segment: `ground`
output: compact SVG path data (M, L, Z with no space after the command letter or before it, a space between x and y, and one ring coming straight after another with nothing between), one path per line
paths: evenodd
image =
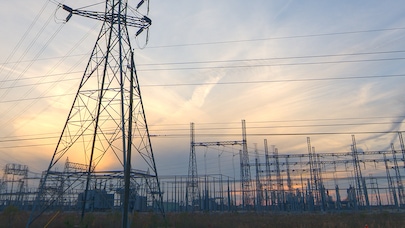
M166 215L166 224L160 215L149 213L135 213L131 215L131 227L199 227L230 227L234 228L251 227L274 227L281 228L286 227L303 228L307 227L354 228L362 228L367 226L370 228L401 227L405 227L405 212L398 212L381 211L377 212L364 212L354 213L350 212L336 213L236 213L205 213L201 212L195 213L170 213ZM121 227L121 215L117 212L87 213L81 223L79 213L56 213L43 214L32 226L33 227L63 227ZM29 212L23 212L12 208L8 208L0 213L0 227L24 227L29 215Z

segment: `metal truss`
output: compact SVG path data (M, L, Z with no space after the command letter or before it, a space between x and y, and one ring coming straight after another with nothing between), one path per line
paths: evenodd
M150 27L151 21L147 16L140 15L135 9L128 10L127 1L115 0L107 0L105 6L105 12L96 12L73 9L65 5L60 6L69 13L68 20L74 15L78 15L102 21L103 23L81 81L57 145L49 165L41 179L38 196L29 221L28 226L47 209L54 208L54 203L64 200L62 196L66 193L77 193L77 186L84 184L82 193L83 202L81 206L82 218L88 209L86 202L94 188L94 173L108 169L121 170L124 174L124 197L122 205L123 209L123 226L126 226L133 176L131 163L136 162L137 169L144 170L149 174L142 177L148 189L143 193L149 203L149 207L164 214L161 191L145 113L136 71L128 26L139 28L137 34ZM68 157L72 162L83 164L80 168L82 173L70 178L63 175L55 175L54 170ZM128 11L136 14L130 16ZM62 178L56 182L55 178Z

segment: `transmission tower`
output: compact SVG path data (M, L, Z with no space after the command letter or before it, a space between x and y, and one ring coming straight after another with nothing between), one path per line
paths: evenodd
M260 159L257 147L257 144L254 144L255 148L255 159L256 177L256 210L260 211L262 209L263 203L263 193L262 184L260 178L260 174L262 171L260 165Z
M316 177L315 173L316 173L314 166L314 158L313 156L311 142L310 137L307 137L307 143L308 153L310 177L308 180L308 188L309 200L312 201L316 195L315 188L314 188L316 185ZM308 205L312 205L314 203L312 202Z
M368 197L367 195L365 191L363 196L363 191L365 188L365 184L363 179L361 170L360 165L360 161L358 155L357 146L356 142L355 135L352 135L352 153L353 159L354 175L356 187L357 198L355 206L357 210L358 206L364 206L364 198L366 201L368 206Z
M245 120L242 120L242 140L228 141L202 142L195 142L194 123L191 123L191 130L190 134L191 142L191 146L189 162L188 178L187 183L186 200L188 206L192 198L196 199L200 199L198 183L197 168L196 158L195 151L195 147L203 147L207 148L213 146L229 146L240 145L244 148L243 151L246 151L246 153L242 153L242 149L240 152L241 166L241 173L242 203L243 207L251 205L250 200L251 200L250 193L250 169L249 158L247 152L246 140L246 131ZM196 200L192 203L194 210L198 208L199 200ZM243 176L245 172L249 174L248 178ZM206 203L204 203L204 208L206 208ZM219 167L220 169L220 162Z
M43 174L41 179L37 198L27 225L28 226L47 209L61 210L53 205L64 192L68 192L81 182L85 187L82 196L81 214L83 219L86 208L86 201L89 197L88 192L96 185L92 181L94 174L110 170L121 170L124 174L124 187L120 191L124 196L119 205L123 213L122 226L127 228L129 206L130 186L142 182L147 190L145 194L148 202L148 207L159 211L164 215L161 191L147 123L135 66L130 36L136 36L151 26L151 20L137 11L146 1L142 0L136 7L131 7L127 4L127 0L105 0L105 12L90 11L75 9L65 5L59 6L68 13L65 22L69 21L73 14L102 21L102 25L89 59L71 108L47 170ZM70 180L69 185L54 181L53 175L68 156L70 161L84 164L88 169L74 180ZM129 28L135 28L134 33L130 32ZM138 171L132 169L132 162Z
M402 159L404 163L404 169L405 167L405 147L403 138L402 134L403 133L399 131L398 134L399 139L400 143L401 150L402 154Z
M396 153L397 153L394 147L394 145L395 144L391 143L391 148L393 159L394 165L393 169L395 170L395 176L397 184L398 191L399 205L402 206L404 205L404 190L402 182L402 178L400 172L400 171L397 160Z
M252 203L251 188L251 179L250 166L249 155L247 145L246 125L245 120L242 120L242 150L240 153L240 163L241 177L242 199L242 205L245 210L247 206L248 207L251 206L253 202Z
M200 208L200 194L198 182L197 166L195 150L195 140L194 127L194 123L190 123L190 153L189 162L188 175L187 186L186 197L187 205L186 203L187 208L190 204L191 205L191 209L192 211L201 209Z
M4 202L5 205L12 205L17 207L21 207L24 204L25 196L24 192L28 189L27 179L28 177L28 166L25 165L9 163L5 167L3 171L3 176L0 182L0 200Z
M387 179L388 183L388 186L389 196L391 203L394 203L396 208L398 208L399 207L397 195L390 173L390 168L388 165L388 161L390 161L386 158L386 154L383 154L384 161L386 172Z
M269 153L268 148L267 139L264 139L265 160L266 181L265 198L265 203L266 207L269 206L268 197L268 193L270 193L272 189L272 185L271 170L269 157Z

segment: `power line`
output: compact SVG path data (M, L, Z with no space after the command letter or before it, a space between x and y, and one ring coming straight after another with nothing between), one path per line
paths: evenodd
M48 75L58 68L58 67L72 52L78 48L81 43L89 36L91 32L97 26L95 26L90 30L70 49L68 53L57 62L49 71L47 75ZM56 84L61 82L66 76L67 75L81 63L84 56L82 56L82 58L73 65L72 66L62 77L57 80L52 82L52 85L48 87L48 88L41 92L41 96L45 95L54 88ZM21 110L12 117L8 122L13 122L17 119L34 105L39 100L35 100L35 101L27 105ZM42 84L49 84L47 83L43 83L43 80L48 77L46 76L42 78L41 79L33 85L36 86ZM23 97L27 97L34 89L33 87L24 93ZM17 105L17 103L10 107L8 108L10 109L14 109ZM14 81L14 85L18 82ZM14 86L17 87L22 87L20 86ZM24 126L25 125L21 125L20 127ZM31 63L29 66L33 65ZM71 89L69 87L68 91Z
M396 58L389 58L373 59L351 60L328 61L307 62L299 63L280 63L266 64L244 65L219 66L196 67L192 67L172 68L161 68L157 69L153 68L145 69L140 69L137 71L168 71L189 70L194 70L213 69L217 69L238 68L246 68L261 67L282 66L286 66L307 65L330 64L352 63L361 62L372 62L383 61L404 60L405 58L405 57L398 57Z
M384 116L364 117L353 117L333 118L327 118L307 119L297 119L277 120L257 121L250 121L247 123L251 124L264 123L285 122L294 122L315 121L321 121L319 120L326 121L331 121L352 120L367 120L374 119L395 118L404 118L405 120L405 116L399 115L401 116ZM223 123L213 122L201 122L203 123L198 123L198 125L223 125L236 124L240 125L240 122L227 122ZM152 124L148 126L177 126L189 126L189 124L164 124L154 125Z
M185 83L163 84L147 84L141 86L145 87L170 87L189 86L212 85L225 85L248 84L254 84L271 83L294 82L301 82L320 81L343 80L367 79L380 78L388 78L405 77L405 74L395 74L393 75L376 75L362 76L344 77L322 78L314 78L292 79L269 80L251 81L241 81L221 82L211 83L207 82L201 83ZM74 81L78 79L75 78L74 78L52 81L37 83L11 86L7 87L0 87L0 89L9 89L23 87L38 85L48 84L58 82ZM62 75L80 73L78 72L73 72L64 74L64 73L53 75ZM47 77L45 76L37 76L40 77ZM3 101L6 102L8 101Z
M355 117L335 118L327 118L307 119L303 119L287 120L283 120L263 121L258 121L248 122L251 124L258 124L267 123L293 122L300 122L319 121L333 121L352 120L361 120L380 119L386 119L390 118L390 119L394 118L396 119L398 118L405 119L405 116L399 115L401 116L386 116L364 117Z
M293 59L330 57L335 56L365 55L378 54L397 53L401 53L405 52L405 50L400 50L398 51L387 51L375 52L357 53L335 54L315 55L299 56L272 58L249 59L227 60L201 61L189 62L177 62L167 63L145 64L140 64L137 66L148 66L171 65L200 64L215 63L221 63L261 61L281 59ZM329 78L327 79L315 79L283 80L260 81L230 82L208 83L204 83L204 85L217 84L247 84L252 83L275 82L299 81L322 80L332 80ZM44 78L54 76L81 73L79 70L75 72L70 72L54 74L50 74L39 76L24 78L20 77L17 79L13 79L11 80L7 79L2 81L3 83L11 81L14 82L24 80L34 79L39 78ZM201 83L197 83L189 84L185 83L181 84L177 84L155 85L143 85L148 87L155 86L180 86L197 85L201 85ZM311 63L288 63L288 65L309 64L322 64L326 62L313 62ZM17 87L29 86L33 84L24 85L4 87L0 87L0 89L9 89ZM245 66L224 66L229 68L236 67L252 67L255 65L249 65ZM383 77L395 77L402 76L404 75L388 75ZM352 79L365 78L361 76L360 77L344 78L345 79ZM353 60L356 61L379 61L377 60ZM70 57L70 55L66 55L60 58L64 59ZM382 60L397 60L397 57L392 59L379 59ZM375 77L381 77L383 76L364 76L368 78ZM69 79L67 80L59 80L62 81L69 81L73 79ZM187 68L174 68L179 70ZM340 78L333 78L333 80L342 79ZM42 84L46 84L51 82L40 83ZM75 56L85 56L80 54ZM44 60L51 59L49 58L44 58ZM269 66L267 65L257 65L260 66ZM152 69L155 70L164 70L162 69ZM30 62L36 61L35 59ZM336 63L334 62L327 62L330 63ZM207 67L202 68L206 69Z
M348 77L338 78L340 77L328 78L317 78L313 79L309 78L305 79L295 79L273 80L247 81L229 82L205 83L186 83L164 84L151 84L141 85L144 87L167 87L188 86L211 85L223 85L246 84L254 84L269 83L292 82L299 82L318 81L341 80L367 79L374 78L380 78L401 77L405 77L405 74L401 74L397 75L390 75L368 76ZM50 98L65 96L74 95L72 92L68 94L62 94L58 95L44 96L29 98L23 98L19 99L7 100L0 101L0 103L8 103L35 100ZM16 87L20 87L36 85L37 84L31 84L27 85L23 85L17 86L7 87L4 89L8 89ZM73 79L68 79L64 80L59 80L55 82L69 81ZM50 82L45 82L41 84L53 83L56 81Z
M294 125L283 125L261 126L249 126L249 129L264 129L285 128L295 128L316 127L331 127L352 126L356 126L373 125L377 125L396 124L400 124L403 122L394 121L392 122L380 122L374 123L370 122L362 123L346 123L324 124L316 124ZM205 128L203 127L198 129L198 131L202 131L223 130L238 130L241 128L235 127L213 127ZM158 125L156 130L154 127L151 127L151 132L172 131L189 131L189 129L187 128L171 128L169 129L161 128L160 129Z
M353 56L370 55L385 54L404 53L405 51L405 50L392 50L391 51L387 51L365 52L354 53L332 54L315 55L293 56L279 57L257 58L247 59L225 60L220 60L200 61L180 62L160 63L138 64L138 66L149 66L170 65L175 65L198 64L221 63L241 62L256 61L282 60L300 59L313 58L321 58L338 57Z
M195 43L185 44L180 44L164 45L150 46L146 47L147 49L160 48L182 47L191 46L211 45L222 44L228 44L246 42L252 42L263 41L274 40L287 39L306 38L317 37L328 36L343 35L356 34L363 33L382 32L386 31L405 30L405 27L399 27L397 28L375 29L366 30L348 31L329 33L310 34L306 35L301 35L283 36L277 37L259 38L255 39L235 40L222 41L206 42Z
M53 143L45 143L43 144L37 144L21 145L5 146L1 146L0 148L5 149L17 148L21 148L34 147L45 146L56 145Z
M36 54L34 58L35 59L39 57L45 50L47 46L51 43L56 36L61 30L63 26L62 24L61 27L60 25L56 31L47 39L45 43L41 48ZM32 65L34 63L31 63L23 69L23 70L13 82L12 85L13 87L17 82L17 80L21 78L28 70ZM0 97L1 100L3 98L8 94L9 90L6 90ZM38 34L38 36L42 33L45 28L45 26L43 26L41 31ZM10 71L8 75L10 75L14 70L17 66L18 65L15 65L12 71ZM26 50L24 54L20 57L22 58L27 52L28 54L28 50ZM32 41L30 48L34 43ZM49 21L46 22L49 23Z
M98 5L103 4L105 4L105 2L99 2L97 3L96 3L85 6L78 8L76 8L76 10L88 8Z
M249 137L255 137L262 136L260 137L269 136L298 136L331 135L348 135L379 134L397 134L399 131L358 131L354 132L305 132L301 133L297 132L285 133L250 133L246 135ZM14 148L21 148L30 147L43 146L56 145L53 143L39 143L35 144L21 145L21 144L9 146L0 146L1 149ZM217 134L196 134L196 137L235 137L240 137L240 134L233 134L227 133L221 134L215 133ZM156 135L151 135L151 137L158 138L188 138L190 134L166 134L158 135L154 134ZM13 140L15 142L28 141L36 140L37 141L42 139L38 138L34 138L32 139ZM53 137L47 137L47 139L54 138L58 138L58 136ZM0 143L4 143L1 140Z
M58 73L52 74L41 75L35 76L22 78L18 79L18 81L29 80L41 78L46 78L60 76L72 74L83 73L82 71L71 71L69 72ZM4 80L4 82L8 82L12 81L11 82L15 80L16 79L10 80L10 79L8 80Z
M405 74L397 74L393 75L375 75L363 76L343 77L321 78L313 78L293 79L289 79L271 80L249 81L240 81L228 82L224 82L208 83L210 82L202 83L186 83L164 84L151 84L141 85L144 87L170 87L175 86L173 87L182 86L188 86L211 85L223 85L246 84L253 84L270 83L293 82L298 82L321 81L344 80L366 79L381 78L386 78L405 77Z
M137 66L150 66L171 65L175 65L198 64L221 63L241 62L256 61L280 60L300 59L311 58L317 58L336 57L355 56L368 55L387 54L391 54L404 53L405 50L392 50L388 51L364 52L354 53L330 54L314 55L292 56L280 57L256 58L246 59L224 60L217 60L201 61L179 62L157 63L153 63L137 64ZM52 60L60 58L72 57L83 56L88 56L89 52L84 54L80 54L50 57L34 59L35 60L23 60L16 62L8 62L0 63L0 65L5 65L15 63L19 63L39 61Z
M6 87L0 87L0 91L2 89L11 89L24 87L31 86L36 86L40 85L51 84L59 82L76 81L77 83L77 78L70 78L72 79L67 79L52 81L36 83L32 84L18 85Z
M310 135L341 135L364 134L388 134L402 132L402 130L397 130L393 131L367 131L345 132L338 131L324 132L301 132L279 133L248 133L247 136L300 136L305 135L303 136ZM23 138L13 137L0 137L0 143L20 142L29 141L38 141L43 140L56 139L60 137L55 132L55 135L51 135L39 137L37 136L42 134L34 135L27 135ZM196 136L223 137L227 137L231 136L240 137L241 134L235 133L196 133ZM151 137L165 138L166 137L183 137L187 138L190 136L187 132L183 134L152 134ZM259 127L249 127L249 129L256 129ZM322 125L314 125L314 127L318 127ZM217 130L219 129L213 128L209 130ZM151 130L151 133L155 132L157 130ZM188 129L180 129L183 130L190 130ZM175 131L172 128L171 131ZM334 126L333 124L329 126Z
M252 137L263 136L302 136L323 135L341 135L374 134L396 134L399 132L397 131L351 131L353 132L347 131L349 132L306 132L298 133L300 132L282 133L249 133L246 135ZM224 133L225 134L216 133L214 134L195 134L196 136L205 137L240 137L240 134ZM154 135L154 137L163 138L180 138L189 137L189 134L163 134L161 135ZM401 131L402 133L402 130L398 130Z
M28 35L31 31L34 26L37 22L40 17L46 8L48 4L48 1L46 1L34 19L31 23L28 28L18 42L11 52L8 56L6 60L5 64L10 63L10 61L13 57L24 41ZM0 85L2 83L9 78L10 74L7 74L5 78L2 78L4 79L0 81ZM3 68L0 68L0 73L2 72ZM19 58L22 59L23 55ZM28 49L32 48L30 47L26 48ZM34 42L33 40L32 42Z
M69 93L71 94L66 94L54 95L38 97L30 98L26 98L11 100L0 101L0 103L11 103L16 102L27 101L43 99L59 97L74 95L76 94L74 93Z
M11 61L0 63L0 65L16 64L34 62L43 61L52 60L70 57L87 56L90 54L88 53L84 53L86 54L77 54L66 56L67 55L63 56L48 57L33 59L17 61Z

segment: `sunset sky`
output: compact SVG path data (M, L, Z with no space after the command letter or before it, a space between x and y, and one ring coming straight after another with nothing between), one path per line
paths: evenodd
M405 3L398 1L310 1L260 0L242 1L228 0L180 1L152 0L149 16L152 20L148 45L143 49L145 36L134 39L135 59L159 174L187 174L190 147L189 128L191 122L195 123L196 142L241 140L241 119L246 120L249 152L253 155L256 143L259 156L264 154L263 139L279 148L279 153L307 153L306 137L310 137L317 152L350 152L351 134L356 135L359 150L386 150L392 141L399 148L396 131L404 131L405 105ZM27 164L32 172L39 173L47 168L102 23L98 21L74 15L67 24L61 22L67 14L57 7L57 1L4 1L0 2L0 105L0 168L9 163ZM200 172L232 174L233 164L239 164L238 146L197 148L197 161ZM62 2L72 7L93 10L103 9L103 1L67 1ZM137 1L128 3L135 6Z

